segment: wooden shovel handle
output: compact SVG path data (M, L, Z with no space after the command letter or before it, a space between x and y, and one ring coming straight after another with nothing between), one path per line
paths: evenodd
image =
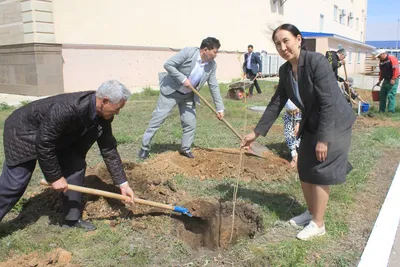
M196 94L216 115L218 115L218 113L212 105L202 96L201 96L199 92L190 85L189 87L195 95ZM232 127L230 123L223 118L222 120L233 133L241 140L243 140L242 136Z
M102 196L104 197L116 199L124 201L129 201L130 197L119 194L109 192L101 190L95 189L79 186L68 184L68 190L94 195ZM133 198L134 202L140 204L156 207L169 210L174 210L174 206L160 203L152 201L145 200L138 198ZM48 183L44 180L40 180L41 185L50 186L52 185Z

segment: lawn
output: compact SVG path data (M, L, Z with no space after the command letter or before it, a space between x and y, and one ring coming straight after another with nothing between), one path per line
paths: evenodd
M400 157L400 109L395 115L377 114L374 105L371 117L365 115L359 116L353 131L350 160L355 169L348 175L346 184L332 187L326 220L327 235L308 242L296 240L295 235L300 230L289 227L286 222L289 218L304 211L305 205L296 172L290 171L274 181L274 172L268 180L244 179L239 169L242 163L232 160L232 168L238 168L237 174L216 179L208 177L201 178L179 173L165 180L165 184L176 187L178 199L206 199L221 201L232 201L236 184L238 185L237 204L249 205L260 212L263 228L250 238L242 238L228 248L193 248L174 232L175 223L171 215L143 214L139 216L121 212L117 216L110 213L114 209L123 210L123 205L119 203L110 203L101 198L88 199L101 208L101 215L92 220L99 229L92 233L86 233L80 230L63 229L58 225L57 212L59 204L53 204L54 193L39 186L42 175L39 168L36 169L26 193L10 214L0 224L0 262L12 260L5 265L11 266L20 260L27 264L33 259L46 259L46 254L59 247L71 253L70 263L79 266L355 266L360 257ZM118 149L123 160L143 168L149 163L138 161L137 156L141 142L141 137L146 128L158 97L158 92L149 90L133 96L113 122L113 132L119 144ZM199 148L238 148L240 141L223 123L219 122L204 104L197 107L197 128L194 147ZM250 131L262 114L249 111L246 107L256 105L266 105L272 95L274 82L261 81L263 93L245 102L225 98L229 86L220 84L226 110L225 118L243 135ZM153 140L150 160L157 160L170 151L178 150L180 144L181 130L178 110L176 108L157 133ZM257 141L265 144L278 157L288 159L289 155L284 143L283 132L275 129L266 138L262 137ZM90 151L87 157L88 168L99 168L103 162L96 144ZM0 104L0 120L2 124L13 109ZM200 91L206 99L211 100L209 89L205 88ZM276 129L283 123L280 117L275 123ZM1 149L0 162L4 162L4 153ZM104 177L104 183L110 182ZM90 219L90 212L85 213Z

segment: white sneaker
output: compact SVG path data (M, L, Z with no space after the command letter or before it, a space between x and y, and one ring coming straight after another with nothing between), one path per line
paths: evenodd
M311 238L324 235L326 233L325 226L324 224L322 227L318 227L318 226L315 222L311 221L302 231L298 233L296 237L301 240L307 240Z
M312 219L312 216L308 210L305 211L305 212L289 220L289 223L293 226L305 226L309 224Z

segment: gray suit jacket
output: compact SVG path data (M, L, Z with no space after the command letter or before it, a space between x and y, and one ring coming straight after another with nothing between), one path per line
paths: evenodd
M184 86L182 84L183 80L188 77L195 66L195 64L200 52L199 48L193 47L188 47L183 49L167 61L164 65L164 67L168 72L159 74L161 92L165 95L169 95ZM224 110L224 106L222 100L218 83L216 76L217 63L213 60L204 66L204 72L199 84L195 89L200 90L203 85L207 82L217 111ZM198 96L194 95L194 102L200 102Z
M302 50L299 58L298 69L298 82L299 92L303 105L298 100L294 93L292 77L292 65L288 61L280 67L279 74L280 79L277 89L255 129L255 132L265 136L268 131L280 113L288 99L289 99L302 110L302 120L300 125L299 136L305 131L315 134L318 141L325 142L331 142L337 135L351 127L356 118L354 112L341 92L337 82L336 78L328 61L322 54L308 51Z

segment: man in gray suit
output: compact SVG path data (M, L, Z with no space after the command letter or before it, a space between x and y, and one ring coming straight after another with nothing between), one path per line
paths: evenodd
M208 37L202 41L200 48L194 47L188 47L183 49L167 61L164 65L167 72L160 75L160 94L156 108L153 112L149 125L143 136L142 145L139 155L139 159L146 159L149 155L151 141L156 132L165 120L170 114L174 107L178 104L182 128L182 143L179 152L182 155L189 158L194 158L191 150L191 146L194 140L196 124L196 112L195 105L199 102L199 98L191 91L190 86L193 86L196 90L200 90L207 80L207 82L218 113L217 118L221 120L224 116L224 106L222 100L218 83L216 77L216 70L217 66L214 60L220 47L220 42L216 38Z
M250 98L253 94L253 87L255 86L258 93L259 94L261 94L261 90L256 78L255 80L256 75L261 75L261 71L262 65L260 57L258 54L253 52L253 45L248 45L248 53L245 54L244 57L243 71L246 75L248 79L253 80L254 80L254 83L250 86L249 91Z

